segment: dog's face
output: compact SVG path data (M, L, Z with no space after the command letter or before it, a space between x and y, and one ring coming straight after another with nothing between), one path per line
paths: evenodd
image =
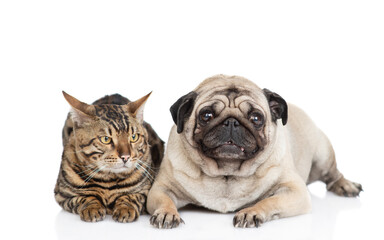
M212 176L223 175L250 175L251 169L246 165L255 165L265 149L271 141L271 135L277 125L277 119L281 118L284 125L287 120L287 104L280 96L266 89L262 90L252 83L243 79L225 78L212 80L205 82L192 92L180 98L171 108L171 112L177 126L178 134L184 134L186 141L193 147L193 151L197 151L201 159L191 158L201 166L203 171Z

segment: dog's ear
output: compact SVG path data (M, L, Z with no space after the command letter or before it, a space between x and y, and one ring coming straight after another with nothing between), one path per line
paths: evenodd
M170 110L173 120L177 126L177 132L180 133L183 131L185 121L189 118L192 112L194 105L195 100L197 96L196 92L193 91L185 95L180 98L171 106Z
M288 106L285 100L279 95L267 89L263 89L263 91L269 103L269 105L272 117L272 120L275 121L278 119L282 119L282 122L284 126L287 122L288 118Z

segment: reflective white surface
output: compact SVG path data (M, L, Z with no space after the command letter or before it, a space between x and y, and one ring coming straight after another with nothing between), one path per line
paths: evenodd
M64 211L54 202L52 191L48 192L44 195L29 199L27 204L21 200L13 201L3 209L3 228L0 234L3 239L42 239L74 240L89 239L98 240L128 238L155 239L280 239L362 239L368 236L372 239L382 239L381 218L383 211L381 204L382 194L376 194L374 185L365 185L365 189L360 198L347 198L339 197L325 191L323 183L314 183L309 187L312 199L313 211L309 214L266 222L259 228L242 229L233 227L232 220L234 213L224 214L212 212L201 208L188 207L179 211L186 224L174 229L155 229L149 223L149 215L142 215L136 222L124 224L114 222L110 215L103 221L95 223L87 223L80 220L79 216Z
M121 224L114 222L109 215L103 222L93 223L83 223L78 216L62 211L58 211L54 219L54 226L56 237L61 240L90 238L96 239L120 238L123 236L139 236L145 239L249 239L253 238L264 239L357 239L365 237L367 233L373 234L380 225L377 221L369 220L374 216L375 209L372 204L362 204L369 199L365 193L362 193L360 198L344 198L336 196L334 194L325 192L323 183L315 183L310 186L313 208L310 214L267 222L259 228L249 229L242 229L234 228L232 224L232 219L235 214L222 214L209 211L201 208L189 207L180 210L181 215L186 223L178 228L169 230L152 228L149 223L149 215L144 215L136 222L128 224Z

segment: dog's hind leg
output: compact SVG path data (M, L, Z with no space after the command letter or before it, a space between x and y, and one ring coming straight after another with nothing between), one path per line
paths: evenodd
M309 177L307 182L308 184L315 181L319 180L324 182L327 186L327 190L332 192L340 196L350 197L354 197L359 195L362 190L361 184L350 181L345 178L338 169L337 167L334 150L329 140L325 135L326 134L321 133L322 135L321 139L318 144L316 153L313 160L311 169Z

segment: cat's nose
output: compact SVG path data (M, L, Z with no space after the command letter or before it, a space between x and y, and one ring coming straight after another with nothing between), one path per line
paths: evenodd
M129 160L130 156L131 155L123 155L119 158L121 158L124 163L125 163Z

